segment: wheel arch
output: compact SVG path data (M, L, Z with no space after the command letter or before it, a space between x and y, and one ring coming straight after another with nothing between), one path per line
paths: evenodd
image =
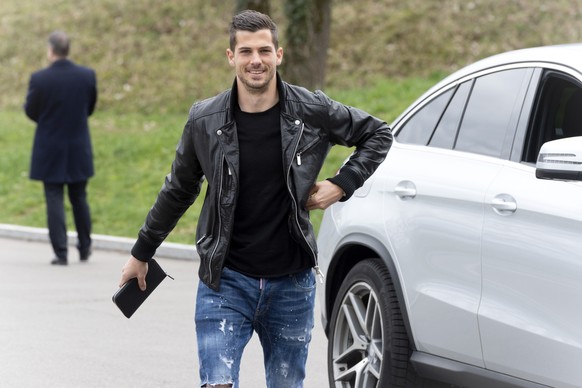
M371 236L359 233L355 233L344 237L337 246L330 262L326 277L327 277L325 293L325 308L326 324L324 329L327 336L329 329L329 318L339 290L343 281L352 268L360 262L367 259L374 258L380 258L386 266L392 278L396 293L410 343L413 348L412 350L416 350L415 343L406 306L403 290L397 268L391 255L385 245L377 239Z

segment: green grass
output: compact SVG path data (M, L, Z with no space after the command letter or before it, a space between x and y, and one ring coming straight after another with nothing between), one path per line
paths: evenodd
M121 115L111 112L95 113L90 122L93 141L96 175L89 183L89 199L92 211L94 233L118 236L135 236L154 200L173 159L174 149L185 121L185 115L143 115L133 114ZM44 227L46 222L42 182L28 180L28 171L34 124L17 111L0 111L0 138L5 150L0 156L0 163L3 167L0 172L0 206L3 210L0 218L0 222L31 226ZM193 242L197 212L197 205L184 217L178 232L169 240L179 242ZM70 211L68 209L69 225L73 229Z
M207 97L229 86L233 74L225 55L228 39L227 29L235 7L235 1L177 0L1 0L0 5L0 109L18 109L31 72L46 65L46 37L54 29L63 29L72 36L71 58L78 63L94 67L97 73L100 93L99 109L108 111L150 113L182 112L189 107L192 100ZM416 0L334 0L332 7L332 17L327 64L327 87L335 90L373 87L377 79L394 79L400 77L427 77L435 71L446 72L484 56L506 50L538 45L582 41L582 31L579 27L582 9L570 0L520 0L438 1ZM286 23L282 1L271 1L272 16L280 28L280 39L286 55L293 55L286 47Z
M72 36L71 59L96 69L98 78L99 103L91 124L95 153L96 175L89 186L95 233L119 236L135 236L168 171L188 109L193 101L211 96L230 86L233 75L224 55L228 42L227 26L234 11L234 2L212 2L201 0L77 0L2 0L0 4L0 68L0 182L0 222L41 227L45 225L44 200L41 183L28 180L28 169L34 126L20 111L30 73L46 65L46 37L54 29L63 29ZM390 122L423 91L451 70L490 54L521 47L580 41L582 34L579 24L582 8L573 6L570 0L501 1L497 0L459 1L338 0L333 2L326 91L332 98L368 111ZM197 201L169 237L169 241L192 243L201 201ZM350 151L338 147L332 151L321 174L322 178L332 175ZM286 44L283 2L271 1L272 15L280 27L282 47ZM311 213L317 230L321 217L321 211Z
M113 111L98 112L89 120L93 139L96 174L89 184L89 196L94 225L94 233L130 237L135 236L155 198L171 165L175 148L186 119L187 111L182 114L120 114ZM30 153L34 131L34 123L28 120L21 111L13 110L0 111L0 142L3 146L3 151L0 155L0 223L5 223L41 227L45 226L45 208L41 182L28 180ZM435 75L433 78L413 78L405 80L379 80L374 87L350 90L327 90L330 96L349 105L357 106L389 122L406 106L440 77ZM197 219L202 202L203 193L181 220L167 241L193 243ZM320 175L321 179L332 176L351 151L342 147L334 147L328 158ZM322 211L314 211L311 216L317 230L321 219ZM69 228L73 227L69 208Z

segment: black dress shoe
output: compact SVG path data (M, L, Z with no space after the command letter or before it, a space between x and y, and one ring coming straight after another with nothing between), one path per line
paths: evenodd
M90 256L91 256L91 250L89 250L89 251L85 253L80 255L80 261L82 262L86 262L88 261Z
M66 259L64 259L54 258L51 262L52 265L66 265L68 264Z

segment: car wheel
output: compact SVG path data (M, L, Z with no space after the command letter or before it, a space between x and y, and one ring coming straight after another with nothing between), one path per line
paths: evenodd
M390 274L380 259L367 259L357 264L348 274L342 284L332 311L328 348L328 368L330 387L339 388L378 388L411 386L415 376L409 362L411 350L395 290Z

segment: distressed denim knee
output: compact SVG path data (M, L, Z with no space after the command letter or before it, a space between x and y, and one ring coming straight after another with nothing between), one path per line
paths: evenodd
M314 321L315 279L314 272L310 269L294 275L268 281L266 289L270 295L263 307L267 313L263 316L257 329L265 357L265 365L267 388L302 388L305 377L305 369Z
M205 319L196 319L199 355L200 373L201 386L228 384L238 387L238 382L241 356L239 340L233 333L233 324L228 322L228 319L224 318L218 320L209 318Z
M201 386L208 385L231 384L235 387L239 387L239 375L241 358L244 348L252 336L253 328L249 316L252 317L252 303L245 299L236 280L227 274L223 277L220 291L216 292L202 283L199 283L197 296L195 317L197 337Z

